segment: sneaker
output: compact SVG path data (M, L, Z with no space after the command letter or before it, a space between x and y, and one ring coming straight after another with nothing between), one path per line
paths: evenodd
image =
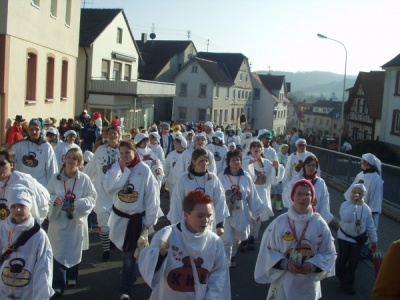
M243 253L247 251L248 247L248 240L244 240L246 241L242 241L239 246L239 251Z
M68 280L68 287L73 288L76 286L76 280Z
M255 250L255 246L254 237L252 236L250 236L248 240L248 249L251 250Z
M110 251L104 251L103 254L102 258L104 262L108 262L110 258Z
M123 300L130 300L130 298L128 294L121 294L120 298L118 299Z
M62 294L61 289L54 289L55 294L53 295L57 298L62 297Z
M236 268L237 264L236 263L235 256L232 256L231 259L230 264L230 268Z

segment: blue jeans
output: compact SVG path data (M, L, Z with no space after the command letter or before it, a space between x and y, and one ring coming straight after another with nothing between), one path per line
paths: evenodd
M78 274L79 264L76 265L72 267L68 268L60 263L54 259L53 260L53 281L52 285L53 289L57 289L60 290L61 294L63 294L65 290L67 280L77 280Z
M136 274L136 259L134 258L134 254L135 250L131 250L133 251L126 252L122 252L122 257L123 265L122 272L121 285L120 292L123 294L128 294L130 297L131 293L133 284L136 279L135 272Z

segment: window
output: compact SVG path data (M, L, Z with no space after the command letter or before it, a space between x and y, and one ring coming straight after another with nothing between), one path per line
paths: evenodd
M248 74L246 74L245 79L246 83L248 80Z
M217 84L216 89L216 93L215 97L218 98L219 98L219 87Z
M106 60L102 60L102 64L101 77L103 79L107 79L108 81L109 77L110 61Z
M258 100L260 99L260 88L255 88L254 90L253 99Z
M397 71L396 76L396 81L394 95L396 96L400 96L400 71Z
M40 8L40 0L31 0L31 4L36 7L39 8Z
M320 123L319 121L319 125L322 125L322 119L319 119Z
M235 110L233 107L231 110L231 120L235 120Z
M187 96L187 83L180 83L180 96Z
M117 28L117 43L122 44L122 39L123 29L121 28Z
M247 120L249 120L250 122L251 118L251 107L247 107Z
M398 135L400 135L400 110L394 110L393 112L392 121L391 134Z
M236 116L238 120L240 116L240 111L241 113L240 108L237 108L237 112Z
M206 109L198 109L198 120L201 122L205 122L206 120Z
M224 122L227 123L228 121L228 109L225 109L224 112Z
M242 81L243 77L243 73L240 73L240 79L238 80Z
M228 99L230 94L229 87L227 87L226 90L226 94L225 98Z
M122 64L117 62L114 62L113 67L113 76L114 80L118 81L121 80L121 74Z
M131 65L127 64L125 64L124 75L124 80L126 81L130 81L131 79Z
M236 91L234 88L232 91L232 98L235 99L236 97Z
M248 97L248 91L245 91L245 98L247 101Z
M241 92L243 91L239 90L238 93L238 99L241 99Z
M178 110L179 119L184 120L186 120L186 107L179 107Z
M197 73L198 69L198 66L197 65L193 65L192 68L192 73Z
M48 57L47 59L47 63L46 82L46 99L54 99L54 58L52 57Z
M51 16L56 17L57 17L57 5L58 0L51 0Z
M213 123L217 124L218 122L218 110L216 109L214 109L213 118Z
M337 124L334 124L333 127L335 129L337 129Z
M61 96L62 100L66 100L68 95L67 96L68 78L68 61L64 60L62 61L62 65L61 84Z
M71 0L66 0L66 9L65 24L68 26L70 26L71 18Z
M199 97L206 97L206 89L207 85L205 84L200 84L200 90Z
M36 100L36 93L37 65L37 55L34 53L29 52L27 56L27 68L26 89L26 100Z

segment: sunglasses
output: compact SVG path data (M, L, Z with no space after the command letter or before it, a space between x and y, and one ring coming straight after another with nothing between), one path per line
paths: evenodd
M8 163L7 161L0 161L0 167L2 167Z

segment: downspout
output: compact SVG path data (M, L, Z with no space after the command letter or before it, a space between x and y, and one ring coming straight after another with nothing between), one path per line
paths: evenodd
M87 97L87 85L88 77L87 79L88 69L88 55L85 47L83 47L83 49L85 53L86 58L85 69L85 75L84 92L84 109L87 109L87 103L86 105Z

